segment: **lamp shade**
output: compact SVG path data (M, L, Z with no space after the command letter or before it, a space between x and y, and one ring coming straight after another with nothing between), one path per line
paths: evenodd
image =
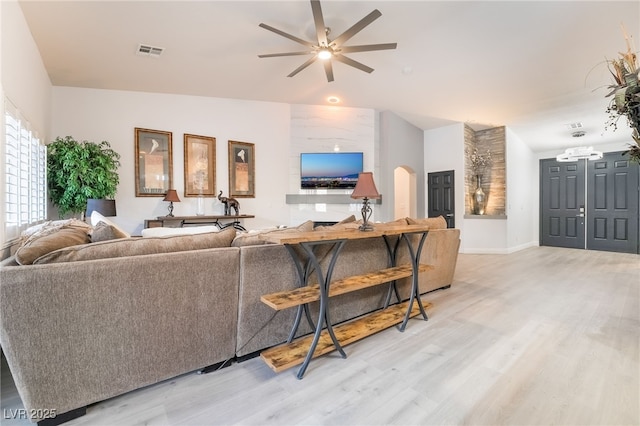
M113 216L117 216L116 209L116 205L115 200L107 199L88 199L87 202L86 213L86 217L90 217L93 212L95 211L101 214L106 217Z
M163 200L164 201L175 202L179 202L181 201L178 196L177 191L174 189L169 189L166 194Z
M379 199L381 197L376 188L372 172L361 172L353 192L350 197L355 199L360 198Z

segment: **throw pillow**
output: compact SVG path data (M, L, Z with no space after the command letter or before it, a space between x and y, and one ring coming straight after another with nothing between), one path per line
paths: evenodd
M428 225L430 229L446 229L447 227L446 219L442 216L437 217L429 218L420 218L416 219L412 218L408 218L406 219L409 225Z
M23 241L26 241L26 239L35 234L41 233L45 229L50 229L54 230L59 229L65 224L69 223L69 220L61 220L57 221L46 221L42 223L32 226L23 231L20 236Z
M18 264L23 265L32 264L37 259L49 253L59 249L71 246L81 245L91 242L88 233L90 227L79 226L75 224L69 224L61 228L56 229L52 232L48 230L43 230L39 237L37 233L32 235L15 253L15 258Z
M19 245L22 245L31 239L38 238L48 235L55 232L64 227L68 226L83 227L90 231L91 225L77 219L64 219L62 220L48 221L29 227L21 233Z
M111 240L115 239L124 238L118 230L114 227L102 221L100 221L93 229L90 234L91 242L98 242Z
M161 237L137 238L136 237L113 240L64 248L47 254L36 259L33 264L57 263L133 256L140 255L175 252L224 247L229 247L236 234L235 228L227 228L221 232Z
M128 238L132 236L116 224L98 212L94 210L91 215L91 225L96 226L99 222L103 222L113 227L116 234L120 238Z
M335 230L342 229L357 228L357 225L355 224L356 220L355 216L352 215L332 225L328 226L318 226L313 229L320 231L324 230Z

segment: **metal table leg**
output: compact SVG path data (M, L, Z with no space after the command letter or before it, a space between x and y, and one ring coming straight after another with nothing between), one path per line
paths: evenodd
M387 251L388 257L388 267L395 267L397 258L397 252L401 239L399 238L395 238L395 244L392 245L390 241L390 237L384 234L383 237ZM387 295L383 309L385 309L390 305L392 294L395 294L397 303L400 303L401 299L397 287L397 282L398 281L394 280L389 283L388 291Z
M298 277L298 288L307 285L309 275L313 270L310 262L306 262L306 266L303 265L304 261L298 258L293 246L287 244L285 247L293 260ZM312 320L308 306L307 304L297 306L297 308L295 320L287 340L287 343L292 342L296 335L302 316L303 311L310 326L314 330L316 327Z
M336 349L344 359L347 357L335 335L328 310L329 289L334 268L339 254L347 240L331 240L333 241L313 242L304 242L300 244L307 256L308 267L303 265L304 260L298 258L291 246L286 244L296 266L301 285L308 285L309 276L312 272L316 273L320 290L320 302L318 318L315 328L314 337L304 361L297 374L297 379L302 379L312 358L320 338L325 323L327 331ZM334 245L331 250L331 259L326 271L327 272L323 272L318 259L313 250L313 246L330 243ZM301 315L300 309L296 317L296 328L299 323ZM292 330L292 334L295 334L295 330Z
M414 302L417 302L421 313L425 321L428 320L428 317L422 303L419 293L419 265L422 249L428 233L428 231L424 231L421 235L417 250L415 252L407 233L403 233L401 237L406 243L410 254L413 273L412 278L412 286L409 304L403 321L399 327L399 330L403 332L410 318L413 305Z

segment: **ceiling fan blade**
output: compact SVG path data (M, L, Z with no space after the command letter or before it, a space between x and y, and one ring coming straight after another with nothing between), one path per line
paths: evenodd
M315 55L312 57L288 75L286 76L288 77L292 77L316 61L317 57Z
M365 72L370 73L374 71L374 69L354 60L340 54L334 54L333 58L341 62L361 70Z
M311 0L311 4L312 10L315 26L319 46L327 46L327 36L326 29L323 18L320 2L319 0Z
M327 81L330 82L334 81L332 66L332 64L330 60L325 60L324 62L323 60L325 72L327 77Z
M305 55L313 54L316 52L310 51L301 51L299 52L294 52L280 53L266 54L258 55L259 58L280 57L286 56L290 56Z
M358 22L348 29L330 43L333 45L340 46L364 28L382 15L379 10L376 9L370 13Z
M314 47L313 43L307 41L282 31L263 23L262 23L258 26L270 31L301 44L309 47L312 48Z
M360 52L382 50L388 50L397 48L397 43L386 43L384 44L361 45L355 46L344 46L339 49L341 53L347 53Z

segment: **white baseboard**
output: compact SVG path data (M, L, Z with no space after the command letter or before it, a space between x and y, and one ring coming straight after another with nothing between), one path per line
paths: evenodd
M531 247L535 247L539 245L539 241L531 241L531 242L508 248L473 248L461 249L459 253L470 254L508 254L523 250Z

